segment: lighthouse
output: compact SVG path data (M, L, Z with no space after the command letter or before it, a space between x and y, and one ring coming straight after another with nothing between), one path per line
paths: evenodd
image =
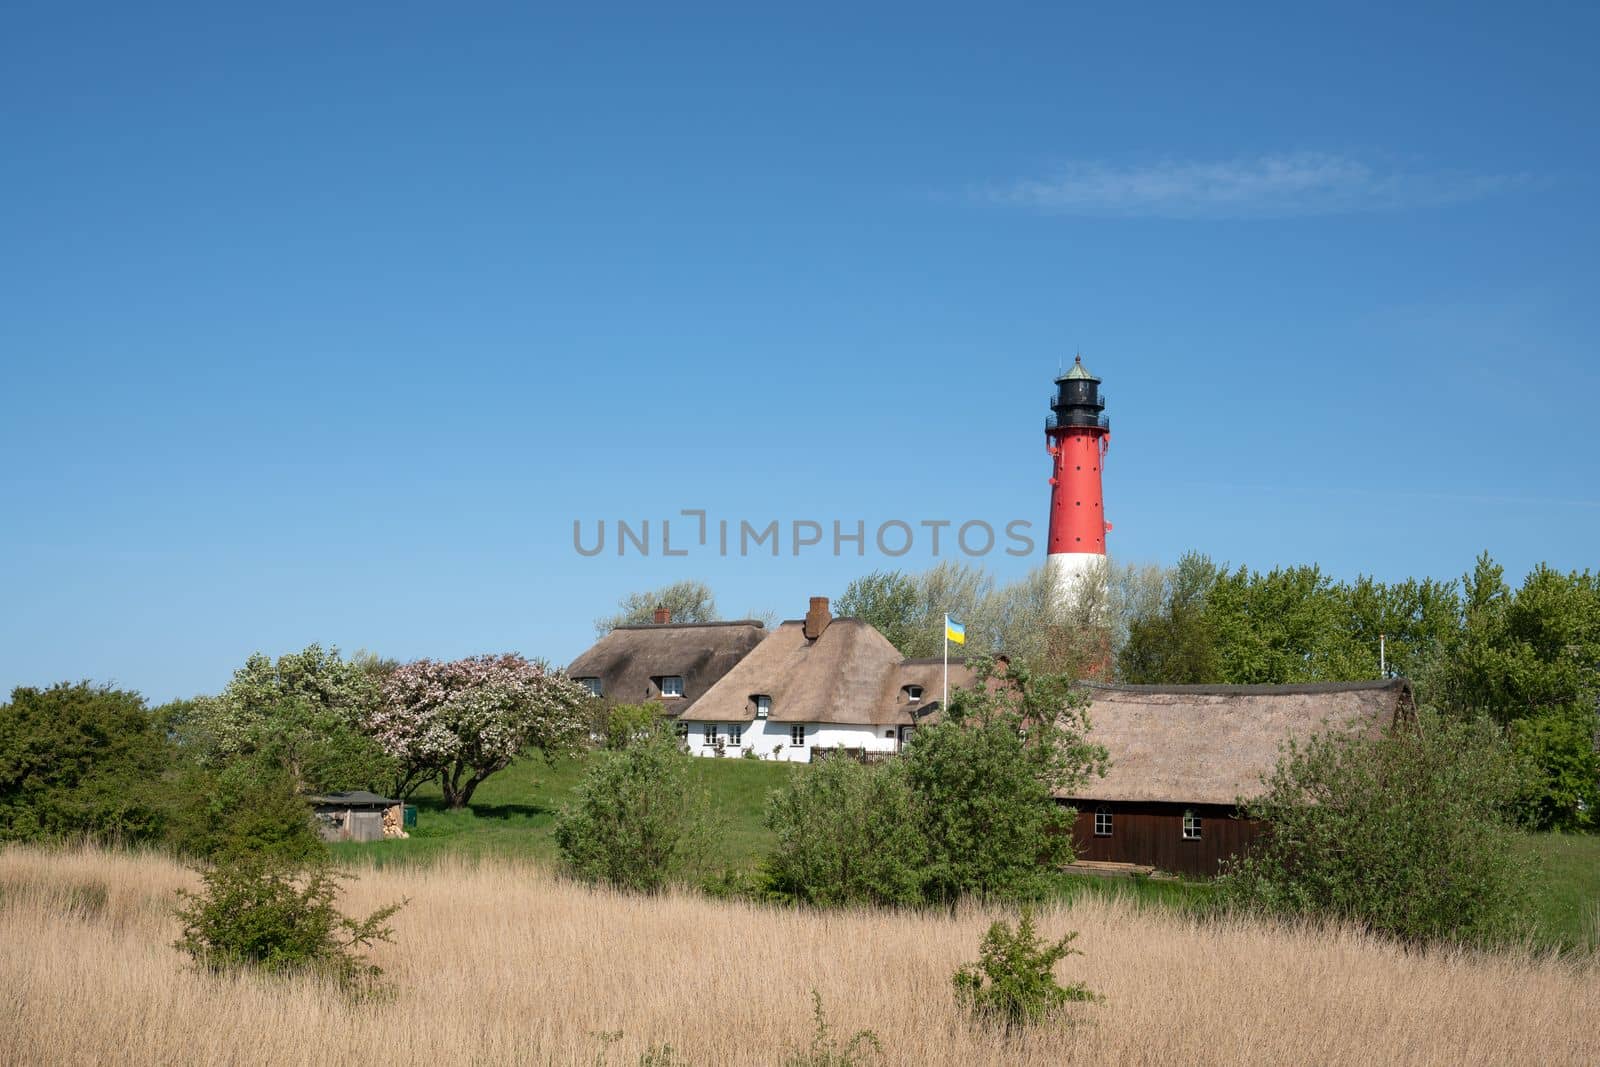
M1104 515L1101 472L1110 437L1110 419L1104 414L1105 400L1100 391L1101 380L1090 373L1078 355L1070 369L1055 380L1056 391L1050 398L1051 413L1045 423L1047 450L1052 459L1051 490L1047 568L1058 606L1071 606L1080 595L1084 580L1105 581L1106 533L1112 529Z

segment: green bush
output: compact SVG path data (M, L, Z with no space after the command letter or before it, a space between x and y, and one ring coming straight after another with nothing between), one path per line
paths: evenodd
M165 782L173 766L173 752L139 694L82 682L57 684L47 689L18 687L0 710L0 840L37 840L88 837L132 844L157 840L166 832L169 805Z
M1064 957L1081 953L1070 946L1078 935L1074 930L1053 943L1038 937L1031 909L1024 907L1015 931L1004 920L992 923L981 944L979 960L956 971L952 979L958 1001L978 1022L1011 1030L1045 1022L1068 1003L1096 1000L1097 996L1080 983L1064 986L1055 979L1054 966Z
M1518 809L1531 826L1569 830L1584 830L1594 827L1600 814L1600 753L1595 748L1596 718L1592 708L1562 708L1513 723L1511 729L1514 748L1528 776Z
M834 757L806 766L768 800L767 823L778 839L767 861L768 888L780 897L820 905L913 905L921 902L923 871L927 849L902 764L896 763L869 765L850 758Z
M180 890L177 916L183 925L182 937L174 944L210 970L255 969L270 973L313 973L327 976L352 989L368 988L382 971L362 958L359 951L379 941L391 941L393 931L385 924L405 903L389 905L360 920L345 917L335 906L340 881L351 876L336 871L326 862L301 863L273 855L237 855L201 870L204 886L198 894Z
M312 810L287 773L268 762L240 756L218 771L192 767L175 782L169 840L176 849L189 855L219 861L232 856L269 854L293 861L313 861L326 855L327 849L318 835Z
M1287 746L1261 797L1242 806L1247 817L1265 821L1272 829L1248 856L1231 864L1218 884L1223 901L1233 906L1287 915L1312 915L1357 924L1371 931L1409 941L1491 942L1520 934L1525 922L1527 873L1517 854L1513 806L1523 787L1520 769L1498 729L1488 719L1466 724L1423 711L1416 724L1403 724L1378 739L1334 733L1313 737L1303 746Z
M693 880L701 871L717 834L704 793L690 790L690 761L694 758L681 751L675 736L659 719L625 747L598 752L576 791L575 802L562 810L555 826L555 841L568 868L581 879L635 892L656 893L674 880Z

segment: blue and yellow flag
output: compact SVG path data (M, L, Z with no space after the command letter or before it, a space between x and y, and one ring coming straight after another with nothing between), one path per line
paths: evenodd
M963 645L965 641L965 635L964 626L946 616L945 621L946 639L952 642Z

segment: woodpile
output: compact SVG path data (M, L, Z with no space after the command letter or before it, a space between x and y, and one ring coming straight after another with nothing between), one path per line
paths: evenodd
M383 815L383 838L388 839L407 839L410 835L404 830L403 821L403 805L396 804L386 809Z

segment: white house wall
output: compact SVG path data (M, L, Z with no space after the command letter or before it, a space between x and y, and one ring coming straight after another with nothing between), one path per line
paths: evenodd
M893 753L899 750L894 727L847 724L805 724L805 745L797 747L790 744L790 727L794 724L763 719L754 719L743 724L713 723L719 737L726 741L732 727L743 726L739 746L724 743L724 758L737 758L747 751L753 751L759 758L808 763L813 749L846 748L876 753ZM705 723L687 720L688 730L686 739L689 752L693 755L713 757L717 755L716 746L705 744Z

